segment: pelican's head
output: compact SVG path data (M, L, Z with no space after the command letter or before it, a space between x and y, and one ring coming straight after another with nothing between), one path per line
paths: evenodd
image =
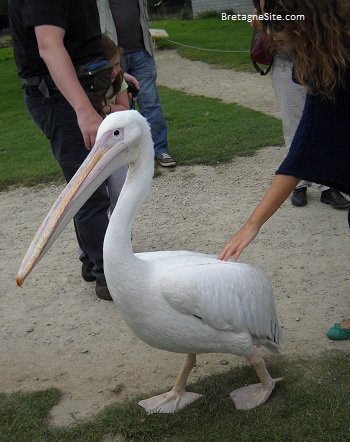
M53 205L37 232L22 262L16 278L17 285L21 286L25 279L84 203L103 182L117 169L128 163L130 164L136 161L140 154L141 145L153 162L153 145L148 124L144 118L137 111L131 110L113 113L106 117L101 124L98 131L95 144L86 159Z

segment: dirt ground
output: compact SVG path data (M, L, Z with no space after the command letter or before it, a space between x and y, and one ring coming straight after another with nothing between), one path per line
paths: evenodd
M156 350L139 341L125 325L113 303L95 299L93 283L86 283L81 279L77 248L72 226L66 230L21 289L15 286L15 275L23 255L39 224L61 189L55 185L31 189L17 188L1 194L0 207L1 286L0 291L1 350L0 391L37 390L55 386L63 392L63 399L51 412L51 424L66 425L92 417L108 403L130 399L141 392L169 388L173 384L183 356ZM259 266L270 276L274 287L279 316L288 339L282 354L314 355L326 349L350 350L350 341L332 342L326 338L325 331L329 325L349 315L349 234L347 226L346 212L335 210L319 202L319 190L310 189L308 207L293 208L288 200L277 215L267 223L256 240L244 253L241 260ZM262 195L285 153L284 147L267 147L253 157L236 159L230 164L216 167L198 166L166 170L154 180L152 191L136 222L133 240L135 251L169 250L186 249L216 254L249 214ZM160 84L206 96L208 91L226 101L234 101L274 115L278 114L269 79L211 68L202 63L183 60L173 52L160 52L157 56ZM224 372L242 360L230 355L199 355L197 365L190 377L191 382L208 374ZM220 87L212 88L215 80Z

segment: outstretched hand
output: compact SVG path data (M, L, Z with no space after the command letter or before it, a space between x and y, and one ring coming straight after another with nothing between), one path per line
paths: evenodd
M244 249L257 235L261 227L278 209L288 197L299 181L297 177L279 174L275 176L269 188L262 199L243 226L231 239L218 256L219 259L226 260L231 257L236 261Z
M234 261L237 261L241 253L248 244L255 238L259 231L259 228L253 225L246 223L238 232L234 234L230 240L223 249L219 255L218 259L227 261L231 256Z

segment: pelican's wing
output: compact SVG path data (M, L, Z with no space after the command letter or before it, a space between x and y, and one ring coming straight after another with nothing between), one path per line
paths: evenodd
M270 337L273 341L279 327L275 308L275 304L271 286L266 276L259 270L246 264L227 262L211 259L195 258L185 265L178 265L163 275L161 282L162 295L173 308L184 314L193 315L200 318L211 327L222 330L231 330L237 332L247 331L257 336Z
M135 253L135 256L145 261L157 261L161 260L164 265L168 265L167 264L168 259L170 263L174 261L174 259L180 259L182 260L193 259L193 257L211 258L215 258L214 254L213 256L206 254L184 250L180 250L176 251L163 251L145 252L141 252Z

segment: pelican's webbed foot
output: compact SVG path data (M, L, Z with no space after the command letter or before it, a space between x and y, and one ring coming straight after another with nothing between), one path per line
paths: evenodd
M261 383L249 385L235 390L230 393L230 397L233 401L237 409L242 410L248 410L259 406L266 402L275 387L275 383L280 381L284 378L275 378L277 379L272 379L272 383L268 386L264 387Z
M193 402L201 397L203 395L197 393L182 391L178 392L171 390L169 392L152 397L148 399L142 400L138 402L138 405L145 409L148 414L157 413L174 413L184 408Z

